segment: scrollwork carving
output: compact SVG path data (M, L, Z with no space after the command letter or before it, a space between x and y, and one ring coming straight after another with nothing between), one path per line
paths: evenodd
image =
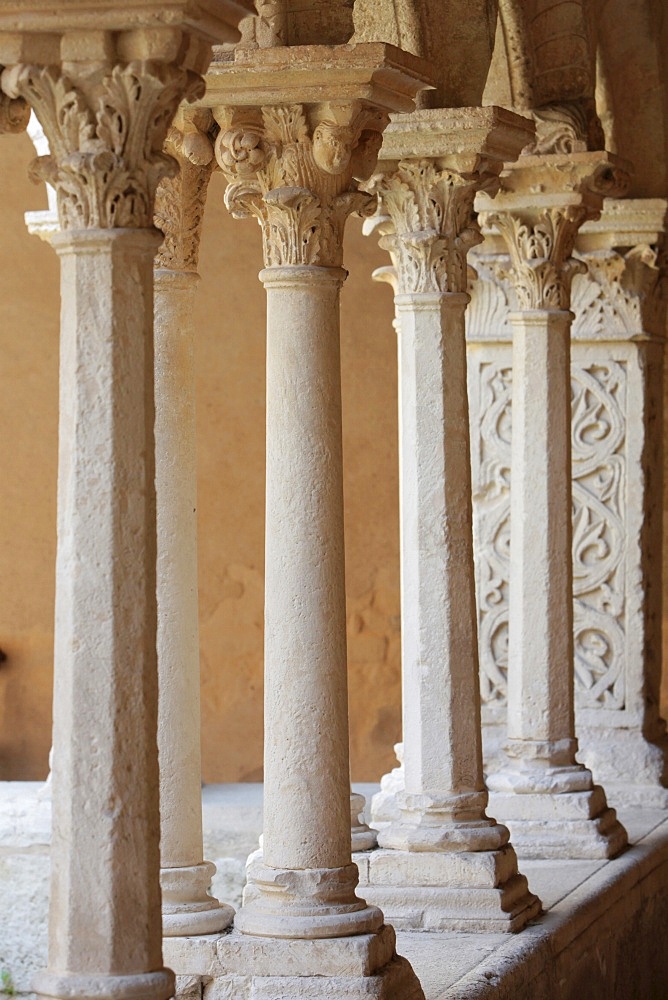
M227 207L236 218L256 217L262 229L266 266L297 265L341 266L344 224L350 213L369 214L375 206L375 197L358 189L357 181L366 177L374 166L387 116L354 103L349 106L325 105L315 110L296 105L222 111L219 116L221 130L215 145L216 158L229 183L225 197Z
M53 184L57 193L61 229L133 227L151 227L155 193L161 177L174 173L176 166L172 158L162 151L169 126L180 101L202 95L203 83L200 76L175 66L157 62L135 61L123 66L117 65L107 75L101 75L98 68L90 69L88 77L68 75L51 66L18 65L4 70L2 77L3 90L12 97L22 97L35 109L49 142L50 154L33 162L32 177Z
M626 445L627 370L623 362L606 361L571 364L572 418L574 633L576 700L579 707L621 709L625 704L626 646L626 580L625 569L627 449ZM471 422L480 458L474 477L474 520L482 699L487 704L505 704L506 696L509 559L511 405L512 371L501 362L481 361L475 370L476 388L472 394Z

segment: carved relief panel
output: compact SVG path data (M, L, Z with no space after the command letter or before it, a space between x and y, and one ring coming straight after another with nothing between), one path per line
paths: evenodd
M642 553L630 543L646 502L641 469L646 433L626 433L651 407L643 398L644 343L632 343L618 312L594 322L593 301L605 300L609 312L609 297L603 296L594 276L581 277L573 291L579 319L574 326L571 373L573 501L574 640L577 710L620 710L627 708L627 678L642 671L642 647L629 632L629 606L642 600ZM487 720L501 719L506 702L509 575L510 571L510 480L512 424L512 350L508 316L508 299L500 259L489 257L473 262L480 279L471 286L472 301L467 324L475 547L482 699ZM630 485L630 467L638 487Z

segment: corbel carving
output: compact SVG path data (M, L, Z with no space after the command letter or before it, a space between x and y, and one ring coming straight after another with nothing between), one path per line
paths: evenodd
M84 63L81 70L65 73L55 66L14 65L3 70L1 87L10 98L23 98L34 108L49 142L50 154L39 158L32 164L32 178L52 184L56 188L61 229L124 228L151 228L155 193L161 178L175 173L176 162L162 151L167 132L180 100L201 97L204 85L200 76L176 66L156 61L135 61L106 72L99 65Z
M236 218L255 216L262 228L266 266L297 264L341 266L343 227L350 213L368 214L376 206L373 196L358 189L357 180L367 179L374 167L388 116L356 102L347 105L324 104L313 107L294 105L233 110L217 109L215 113L221 129L215 145L217 161L230 183L225 195L226 205Z

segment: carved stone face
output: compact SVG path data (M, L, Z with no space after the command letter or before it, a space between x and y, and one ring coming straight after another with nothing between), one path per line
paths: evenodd
M313 154L316 164L325 172L333 175L342 173L348 166L351 158L353 139L351 129L345 126L341 126L326 122L322 122L316 126L313 135Z

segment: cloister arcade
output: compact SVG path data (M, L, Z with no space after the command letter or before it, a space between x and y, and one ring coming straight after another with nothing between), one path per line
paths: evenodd
M20 234L5 239L3 464L9 471L0 547L3 554L0 774L0 884L8 902L0 921L0 971L16 955L40 972L18 992L63 1000L313 1000L545 997L663 997L667 995L668 739L661 716L664 366L668 189L668 14L660 0L262 0L0 1L0 126L7 218L27 210ZM262 839L247 861L242 900L215 897L215 865L204 854L201 777L207 782L263 781ZM25 958L13 920L12 852L33 857L16 843L45 818L50 813L48 955ZM47 888L36 883L30 905L45 914ZM358 781L380 783L365 804ZM26 206L25 170L39 186ZM52 305L60 269L60 330Z

